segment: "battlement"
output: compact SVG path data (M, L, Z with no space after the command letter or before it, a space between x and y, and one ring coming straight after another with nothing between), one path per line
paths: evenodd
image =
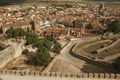
M95 79L108 79L106 80L111 79L118 79L119 80L120 78L120 74L110 73L65 73L53 72L49 72L45 73L37 71L30 71L16 70L0 70L0 77L3 75L11 75L24 76L22 77L26 76L37 77L35 76L42 77L54 77L69 78L88 78L92 79L90 78Z

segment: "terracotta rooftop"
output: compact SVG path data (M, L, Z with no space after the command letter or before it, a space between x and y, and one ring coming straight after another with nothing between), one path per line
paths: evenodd
M57 33L61 32L61 29L53 28L49 28L51 29L47 29L46 32L50 33L54 32L52 33Z

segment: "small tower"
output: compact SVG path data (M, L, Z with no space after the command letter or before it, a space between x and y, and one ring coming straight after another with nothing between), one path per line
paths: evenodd
M104 9L104 3L100 3L99 5L99 9L102 10Z
M40 21L38 20L34 20L34 31L36 32L40 32L41 31L40 26Z

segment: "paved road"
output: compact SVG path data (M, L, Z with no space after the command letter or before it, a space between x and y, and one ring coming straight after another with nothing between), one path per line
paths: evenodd
M99 67L93 65L83 60L76 58L72 56L71 56L69 52L73 45L77 44L75 43L81 43L85 41L82 40L74 40L70 42L61 52L61 54L63 57L64 58L68 61L75 66L80 69L80 72L86 72L93 73L91 72L96 73L103 72L107 72L107 71ZM87 40L86 39L86 41L87 41Z

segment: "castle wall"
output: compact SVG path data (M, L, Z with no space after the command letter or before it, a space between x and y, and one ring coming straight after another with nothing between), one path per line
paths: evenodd
M22 80L55 80L53 79L58 80L120 80L120 74L105 73L73 73L75 74L71 73L60 73L56 72L48 73L42 73L38 71L34 72L36 71L30 71L32 72L27 71L13 70L0 70L0 78L4 80L17 80L21 79Z

